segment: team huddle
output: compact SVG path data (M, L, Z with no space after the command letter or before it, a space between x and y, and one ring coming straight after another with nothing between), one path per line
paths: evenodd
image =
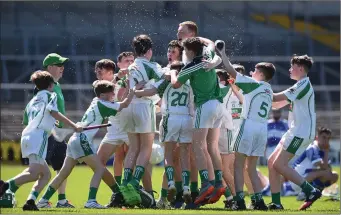
M270 82L277 68L270 62L258 62L248 77L242 65L231 63L225 51L225 43L220 40L215 42L199 36L196 24L190 20L179 24L177 39L168 44L168 65L162 68L158 63L150 61L153 55L153 42L148 35L139 35L133 38L132 44L134 52L123 52L118 56L117 65L111 60L105 59L99 60L94 67L97 79L93 84L95 96L80 121L76 123L65 117L58 102L61 96L55 90L64 69L64 64L68 59L52 53L46 57L43 64L46 71L38 70L31 75L31 80L35 85L37 92L25 108L24 117L25 128L22 133L21 142L22 157L29 159L29 167L19 174L6 182L0 181L0 196L7 192L15 193L20 186L29 182L36 182L23 207L24 211L51 207L50 199L63 185L75 166L80 162L85 162L94 172L90 185L88 199L84 208L134 207L167 209L174 208L194 209L206 204L213 204L219 201L222 196L226 196L225 207L234 210L246 210L243 187L246 180L250 181L253 190L250 209L257 210L283 210L281 199L282 178L286 179L304 193L306 198L299 210L305 210L321 197L321 190L311 183L299 172L289 166L289 160L306 152L306 148L315 140L316 120L314 91L307 75L313 64L312 58L306 56L293 56L291 60L290 78L297 81L295 85L282 92L273 93ZM289 129L283 136L280 142L268 158L269 178L269 190L273 201L267 205L262 198L263 188L256 166L259 157L264 156L266 148L269 112L273 109L280 109L290 104L289 119ZM50 181L51 173L45 160L47 152L48 139L54 129L57 133L60 125L66 125L74 129L74 134L69 138L63 159L63 163L58 170L58 174ZM159 127L159 138L165 149L165 168L160 199L155 202L151 179L152 171L150 159L157 126L156 121L156 109L159 105L162 117ZM93 150L93 140L99 129L82 130L86 127L102 124L107 119L111 124L97 151ZM105 207L96 201L97 190L102 180L113 191L109 202ZM74 207L66 199L65 194L59 194L57 207ZM114 153L114 175L106 168L106 164ZM37 197L47 185L46 191L36 204ZM325 158L316 161L325 165ZM198 172L201 180L200 190L198 183ZM51 68L56 68L56 72L50 73ZM116 65L120 71L115 74Z

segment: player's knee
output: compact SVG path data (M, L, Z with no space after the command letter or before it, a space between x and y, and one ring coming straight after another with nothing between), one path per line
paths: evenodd
M337 182L339 178L339 176L337 172L333 171L332 173L332 177L331 180L332 184Z

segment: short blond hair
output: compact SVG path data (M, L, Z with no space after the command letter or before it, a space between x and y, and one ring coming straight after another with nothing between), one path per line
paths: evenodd
M198 28L196 23L192 21L186 21L179 24L181 26L186 26L190 31L194 33L194 36L197 36L198 34Z

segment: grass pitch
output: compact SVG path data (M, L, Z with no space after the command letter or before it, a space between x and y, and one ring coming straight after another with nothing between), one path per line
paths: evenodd
M17 206L13 209L0 208L0 214L16 213L14 214L23 213L60 214L72 214L76 213L81 214L93 214L97 213L102 214L181 214L224 214L228 213L233 214L302 214L340 214L340 202L336 201L331 201L327 198L323 197L316 202L313 206L304 212L298 211L298 209L302 202L298 202L295 197L282 197L282 203L285 209L284 211L278 212L250 211L245 211L237 212L224 210L223 197L218 203L211 205L207 205L197 210L163 210L129 209L112 209L112 208L103 210L89 209L85 209L84 205L87 200L90 181L93 173L87 166L77 166L71 174L68 180L66 196L76 208L74 209L60 209L56 208L46 209L42 209L38 212L23 212L22 207L34 183L30 183L22 186L16 193ZM16 175L26 168L26 166L5 164L1 163L1 179L6 180ZM111 195L110 189L102 181L97 196L98 202L103 205L107 203ZM154 190L160 194L162 176L164 169L161 167L154 167L153 172L153 182ZM53 206L57 203L57 192L51 199ZM260 167L261 172L266 175L268 175L267 167ZM264 197L266 204L271 201L271 197ZM250 204L250 198L246 195L246 203ZM339 173L341 173L339 167L332 168ZM51 168L52 176L53 178L56 174ZM45 188L38 198L39 199L45 190ZM158 194L154 197L158 200Z

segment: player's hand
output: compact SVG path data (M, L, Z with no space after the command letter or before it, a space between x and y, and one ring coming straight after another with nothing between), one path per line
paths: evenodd
M78 134L79 133L83 131L83 127L82 127L78 125L76 125L75 130Z
M201 61L205 63L204 64L203 68L207 71L211 70L211 69L215 68L215 65L209 61L208 61L204 59Z
M170 72L167 72L163 74L163 79L168 80L166 81L171 81L171 77Z
M218 51L220 54L225 53L225 42L222 40L216 40L215 42L215 46Z
M233 85L235 82L235 80L233 79L228 79L228 83L231 85Z
M142 81L138 83L137 83L134 88L135 90L139 90L143 88L145 86L146 82L147 81Z
M125 69L120 69L118 72L118 78L122 79L122 78L128 74L129 74L129 72L128 68L123 68Z

